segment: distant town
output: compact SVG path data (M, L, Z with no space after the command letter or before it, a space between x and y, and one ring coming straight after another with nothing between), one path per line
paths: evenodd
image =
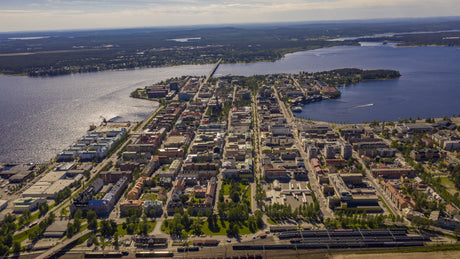
M219 61L206 77L183 76L134 90L131 97L157 101L161 106L144 121L137 123L103 121L46 164L0 164L0 256L17 255L24 258L88 257L277 258L281 256L299 257L309 248L328 255L332 251L357 251L362 249L420 251L459 250L460 226L460 127L460 114L441 118L409 118L394 122L375 121L359 124L343 124L312 121L306 116L295 116L311 103L340 97L340 88L363 81L397 79L400 75L399 71L385 70L338 69L332 71L313 73L212 77L219 65Z

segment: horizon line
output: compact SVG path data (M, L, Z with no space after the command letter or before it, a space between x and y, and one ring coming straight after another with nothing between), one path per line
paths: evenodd
M367 18L359 19L348 19L326 20L314 20L292 21L265 22L239 23L204 24L183 25L157 26L122 27L109 27L87 28L74 28L54 30L29 30L7 31L0 31L0 34L7 34L24 33L28 34L32 33L53 32L74 32L97 31L124 30L147 29L169 29L192 28L198 29L203 28L216 28L224 26L269 26L280 25L325 24L333 24L341 22L353 23L357 24L367 22L379 23L380 22L398 21L400 22L418 20L422 21L425 20L438 20L453 21L460 20L460 16L428 16L424 17L400 17L378 18L371 19Z

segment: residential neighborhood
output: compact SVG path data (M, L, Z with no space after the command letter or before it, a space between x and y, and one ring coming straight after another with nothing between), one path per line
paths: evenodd
M336 72L315 74L282 74L246 77L239 76L207 77L188 76L169 80L136 90L131 96L157 101L161 105L149 118L140 123L105 121L62 151L48 164L5 164L0 167L1 218L16 226L9 234L12 239L12 249L45 258L66 246L96 254L102 251L132 252L137 255L169 251L193 253L201 249L213 249L225 258L228 249L237 250L292 249L348 247L420 246L455 242L460 235L459 195L460 179L460 117L409 119L392 122L376 121L358 124L343 124L312 121L299 113L311 103L339 97L341 84L348 80L352 81L356 71Z

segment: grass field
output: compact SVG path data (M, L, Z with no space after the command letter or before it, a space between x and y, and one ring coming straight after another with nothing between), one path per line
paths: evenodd
M440 177L441 181L441 184L446 188L449 193L453 195L458 192L457 188L455 186L454 182L453 182L447 177Z
M220 229L218 232L212 232L208 227L208 223L206 220L203 225L202 230L205 235L227 235L226 232L226 227L223 227L220 220L218 220L218 225ZM227 227L228 226L228 222L224 222L224 225L225 223Z
M126 229L123 229L123 224L119 224L118 226L117 224L117 231L119 236L121 237L128 234ZM156 223L157 222L149 222L145 223L149 226L148 229L148 233L149 233L154 230ZM140 231L138 227L137 227L135 231L135 234L139 234Z
M274 221L270 218L267 218L267 222L272 225L277 225L280 224Z
M230 186L230 182L229 184L223 184L222 186L223 194L226 195L230 195L229 191L231 184ZM243 189L247 186L240 183L240 189L243 190L245 190ZM250 192L249 190L249 194L250 196Z

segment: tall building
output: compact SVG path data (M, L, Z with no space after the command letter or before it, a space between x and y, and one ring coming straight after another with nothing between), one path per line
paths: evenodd
M352 145L348 143L343 143L341 146L341 154L344 159L348 159L352 157Z

